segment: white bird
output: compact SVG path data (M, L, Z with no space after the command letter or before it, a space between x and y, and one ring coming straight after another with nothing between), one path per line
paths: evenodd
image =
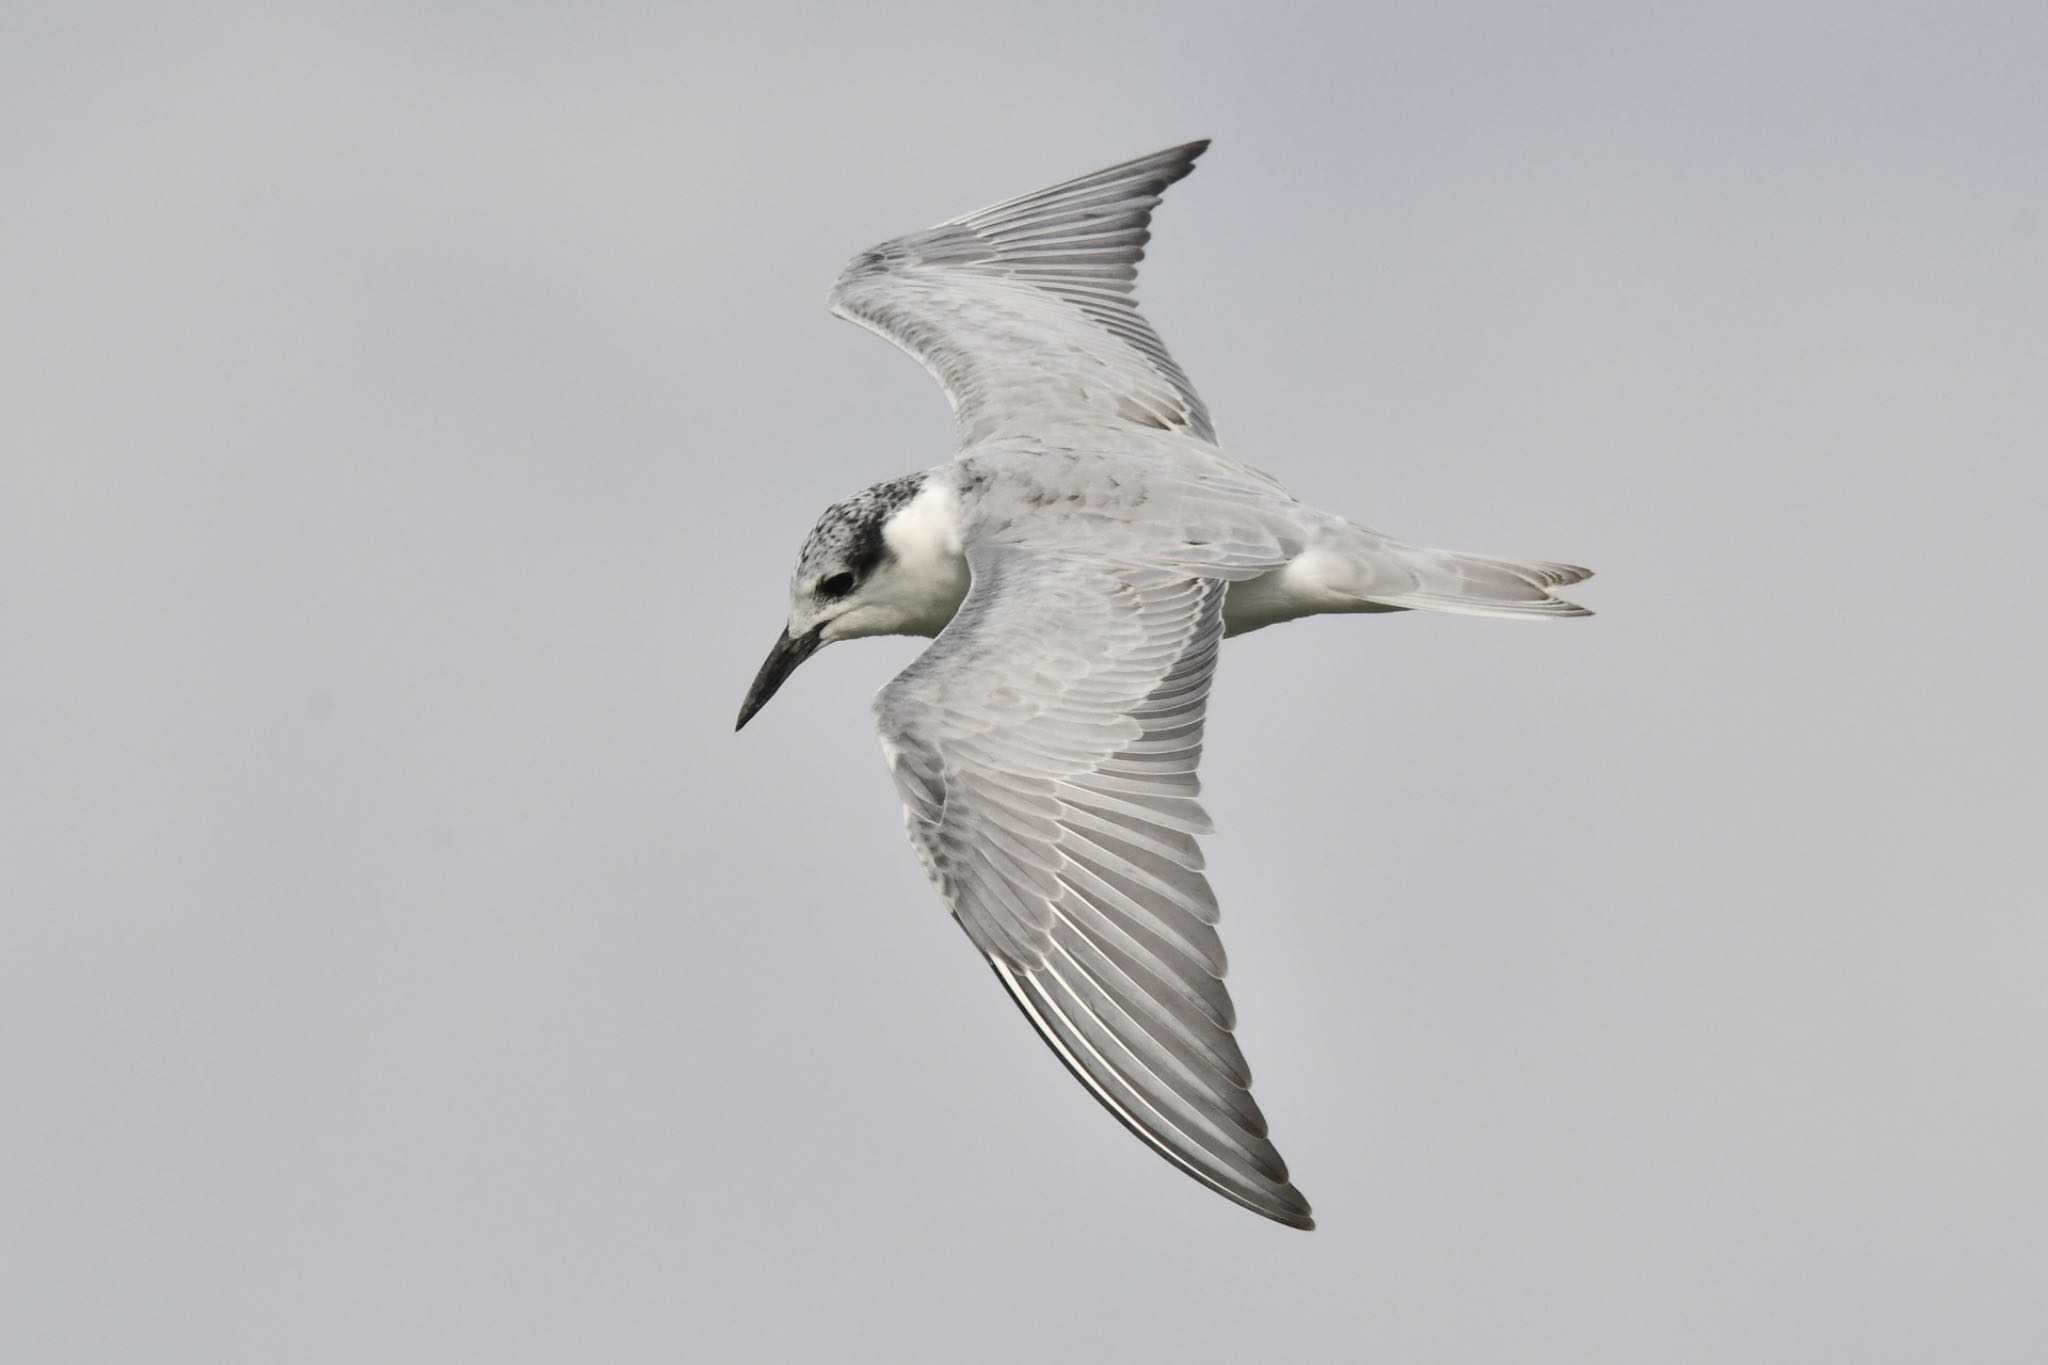
M960 447L954 462L873 486L825 510L801 549L791 583L788 621L742 704L740 727L825 643L888 633L937 638L876 700L873 710L918 857L957 921L1043 1039L1099 1102L1162 1156L1228 1198L1283 1224L1308 1229L1314 1220L1268 1135L1234 1031L1214 899L1195 837L1213 828L1196 799L1206 700L1222 638L1311 614L1423 609L1499 617L1586 616L1551 590L1589 577L1587 569L1418 548L1296 502L1277 481L1219 450L1208 411L1131 296L1153 209L1208 145L1199 140L1072 180L879 245L852 260L830 293L831 311L882 335L926 365L953 403Z

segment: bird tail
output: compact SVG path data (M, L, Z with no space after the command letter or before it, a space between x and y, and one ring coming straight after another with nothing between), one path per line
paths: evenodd
M1384 541L1372 557L1372 580L1356 589L1359 599L1381 606L1497 617L1579 617L1593 614L1589 609L1556 596L1552 590L1591 578L1592 570L1561 563L1515 561Z

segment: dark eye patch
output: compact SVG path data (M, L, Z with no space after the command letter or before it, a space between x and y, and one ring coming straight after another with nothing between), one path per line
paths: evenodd
M855 583L854 575L847 572L839 572L830 575L821 580L816 590L820 597L835 599L844 597L852 591Z

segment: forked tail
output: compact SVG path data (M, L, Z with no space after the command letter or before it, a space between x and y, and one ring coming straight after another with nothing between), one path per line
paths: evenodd
M1547 562L1523 562L1394 543L1383 543L1373 558L1373 580L1358 591L1360 599L1388 607L1501 617L1579 617L1593 614L1589 609L1556 596L1552 590L1591 578L1593 571L1573 565Z

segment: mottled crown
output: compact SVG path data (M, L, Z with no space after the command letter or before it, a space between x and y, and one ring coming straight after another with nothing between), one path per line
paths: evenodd
M889 517L917 496L925 484L926 475L920 472L874 485L831 506L821 516L801 549L795 575L797 581L842 570L864 578L886 553L882 530Z

